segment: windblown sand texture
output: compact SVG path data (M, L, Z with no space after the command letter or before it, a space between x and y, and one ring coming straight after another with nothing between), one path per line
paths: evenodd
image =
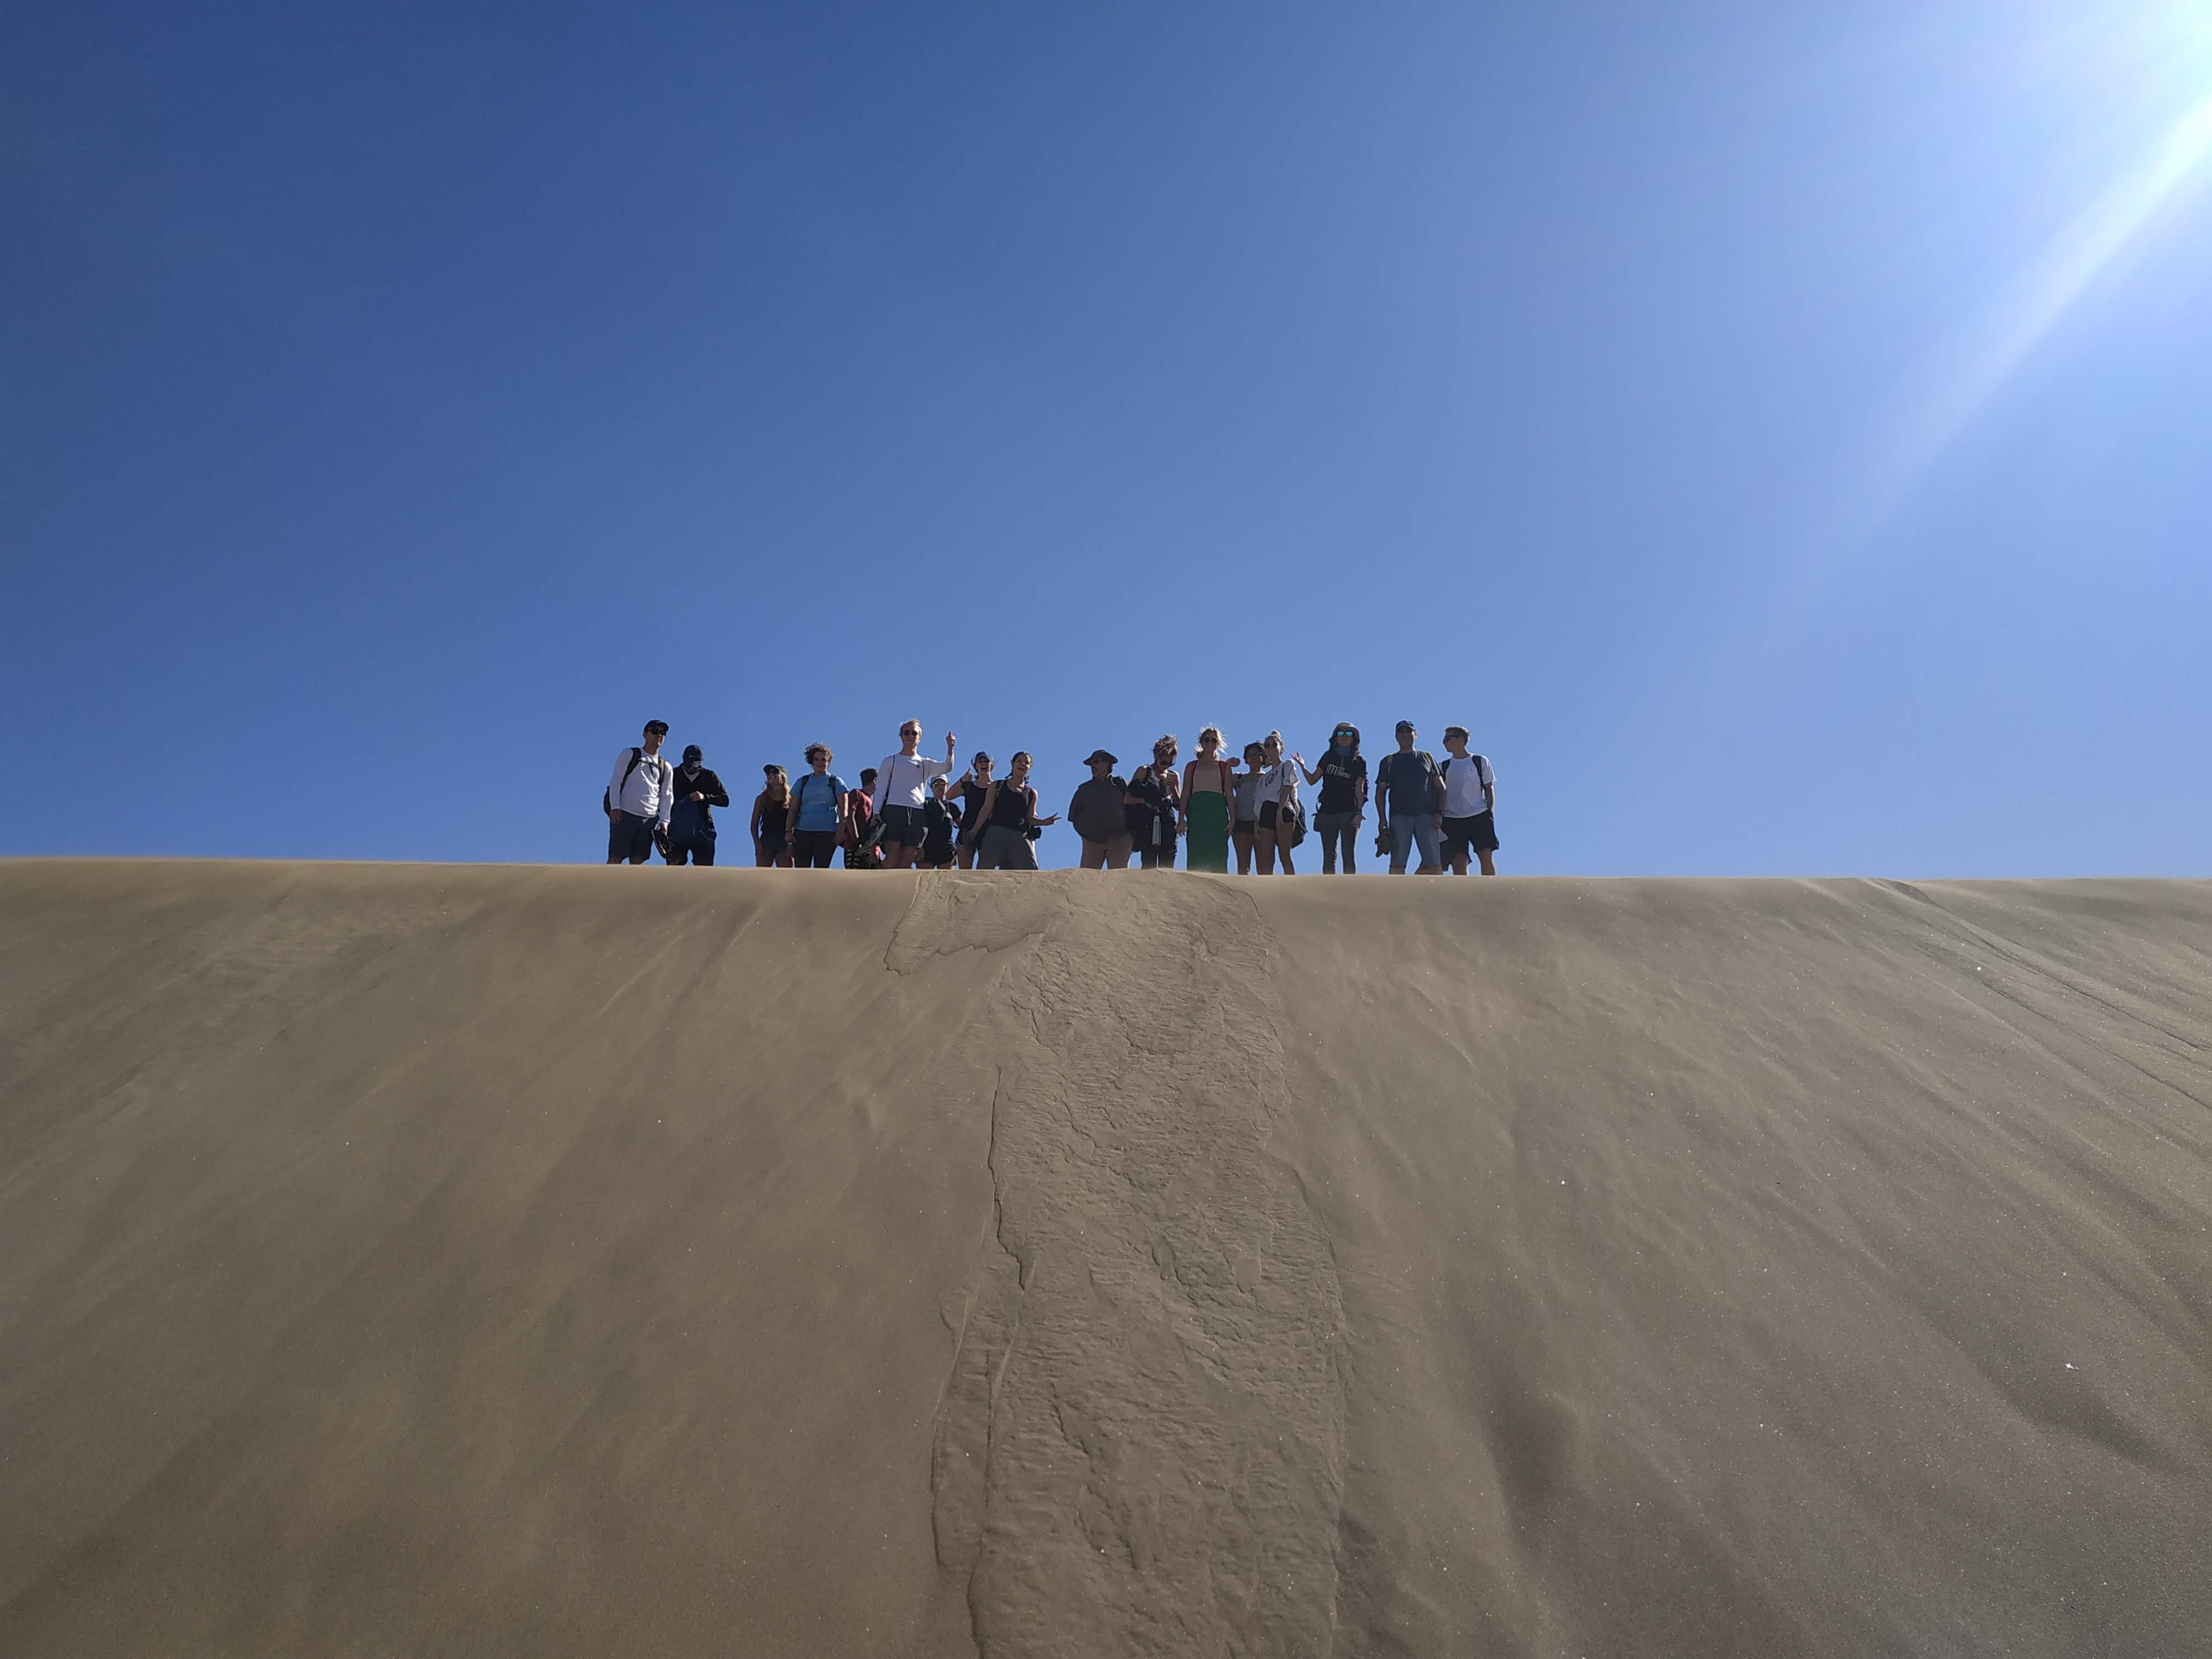
M2206 1655L2212 1638L2212 885L1253 879L1147 874L947 875L17 861L0 880L0 1655L1042 1656Z

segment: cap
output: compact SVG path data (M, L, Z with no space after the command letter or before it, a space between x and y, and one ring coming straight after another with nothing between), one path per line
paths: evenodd
M695 744L686 745L683 752L683 758L686 763L703 759L703 752L700 746Z
M1117 757L1101 748L1094 750L1086 759L1085 764L1094 764L1102 761L1109 764L1117 763Z
M1412 731L1416 729L1413 722L1409 720L1401 720L1396 723L1395 729L1401 731Z
M665 736L669 731L668 724L664 720L656 719L647 721L643 729L647 732L657 732Z

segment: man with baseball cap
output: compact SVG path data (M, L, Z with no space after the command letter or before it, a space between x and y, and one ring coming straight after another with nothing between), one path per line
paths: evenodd
M1376 770L1376 801L1380 834L1389 837L1389 868L1391 874L1405 873L1409 854L1418 847L1419 856L1419 873L1434 875L1443 872L1439 849L1443 804L1442 781L1437 763L1427 751L1415 749L1416 729L1410 720L1400 720L1395 728L1398 750L1384 757Z
M645 723L641 745L626 747L618 753L603 803L611 824L606 863L642 865L648 861L658 836L665 833L672 808L672 768L659 750L669 727L665 720L654 720Z
M1126 870L1133 847L1124 810L1129 786L1112 771L1117 758L1101 747L1087 758L1092 777L1077 788L1066 817L1082 837L1081 868Z
M729 807L730 797L715 771L703 766L703 751L698 744L687 745L673 781L673 808L662 843L663 858L669 865L683 865L688 860L700 866L711 866L715 861L717 831L711 812L714 806ZM785 815L780 808L776 813L777 829L781 832Z

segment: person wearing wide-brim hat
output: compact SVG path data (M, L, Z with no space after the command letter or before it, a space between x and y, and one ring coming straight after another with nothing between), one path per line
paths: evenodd
M1124 811L1129 785L1112 771L1117 757L1101 747L1086 758L1092 777L1077 788L1066 816L1082 838L1081 868L1126 870L1133 847Z

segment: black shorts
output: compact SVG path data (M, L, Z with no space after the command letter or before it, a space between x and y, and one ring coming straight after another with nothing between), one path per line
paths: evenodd
M927 822L924 808L893 805L885 807L882 811L883 830L879 845L919 848L924 844L927 833Z
M1445 817L1443 826L1447 849L1454 854L1494 852L1501 846L1495 833L1493 811L1486 811L1467 817Z
M1257 821L1253 819L1239 819L1235 821L1235 829L1237 832L1249 836L1254 833L1256 828Z
M1259 805L1255 824L1257 829L1272 830L1276 826L1282 805L1279 801L1265 801Z

